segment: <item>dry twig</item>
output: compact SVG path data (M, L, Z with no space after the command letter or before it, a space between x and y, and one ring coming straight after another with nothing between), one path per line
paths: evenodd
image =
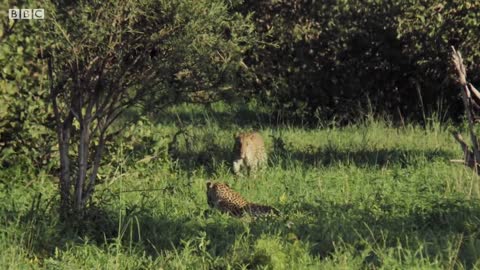
M452 61L454 65L456 73L458 77L458 81L462 87L462 97L468 122L468 127L472 146L472 150L470 150L460 134L454 131L453 135L456 141L459 142L464 153L464 164L474 170L478 174L480 174L480 170L478 170L478 161L480 161L480 155L477 138L474 132L474 125L477 118L475 115L473 108L480 108L480 92L467 82L466 75L466 69L463 63L463 59L460 52L456 51L454 47L452 47L453 52L452 55Z

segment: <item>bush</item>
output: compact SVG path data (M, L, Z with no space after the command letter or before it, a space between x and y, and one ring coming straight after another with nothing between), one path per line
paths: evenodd
M258 32L262 40L249 54L247 63L257 76L254 85L254 95L259 94L279 112L297 119L339 119L347 122L357 119L362 112L388 114L396 120L406 118L421 120L430 112L441 110L456 118L461 112L461 103L454 84L448 77L447 66L451 45L456 46L467 56L467 65L472 69L478 69L478 58L480 46L478 42L480 21L474 19L480 10L480 4L470 1L460 4L443 1L382 1L378 0L360 1L320 1L282 0L278 1L248 1L242 7L244 12L255 11L254 16ZM469 78L475 83L480 79L477 75Z
M48 125L52 115L52 110L47 101L48 95L48 87L45 80L46 74L42 56L43 40L34 35L40 23L29 23L28 20L19 21L6 23L0 33L0 91L0 167L7 167L16 162L21 161L21 163L38 167L49 164L55 133ZM8 6L0 5L2 12L0 14L3 18L7 17Z

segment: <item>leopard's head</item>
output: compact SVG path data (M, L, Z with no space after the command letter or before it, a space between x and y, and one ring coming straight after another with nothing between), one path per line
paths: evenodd
M214 207L214 206L216 199L216 184L211 181L207 181L206 183L207 191L207 202L209 206Z

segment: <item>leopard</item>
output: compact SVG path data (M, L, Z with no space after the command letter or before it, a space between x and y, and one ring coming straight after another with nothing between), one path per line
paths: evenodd
M239 217L243 216L247 214L253 217L267 216L272 215L277 216L281 213L278 210L270 206L253 203L248 201L241 195L237 192L232 189L229 185L225 183L221 183L217 182L207 181L206 185L207 187L207 202L210 207L219 209L221 212L230 214L232 216Z
M233 150L233 172L237 175L241 175L241 169L244 168L247 170L249 176L255 176L257 170L265 166L267 162L267 154L264 141L260 133L256 132L243 132L245 133L240 133L234 136L235 142Z

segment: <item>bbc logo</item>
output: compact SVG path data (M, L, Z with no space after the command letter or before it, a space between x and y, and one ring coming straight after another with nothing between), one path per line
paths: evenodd
M44 9L9 9L9 19L17 20L20 19L44 19Z

